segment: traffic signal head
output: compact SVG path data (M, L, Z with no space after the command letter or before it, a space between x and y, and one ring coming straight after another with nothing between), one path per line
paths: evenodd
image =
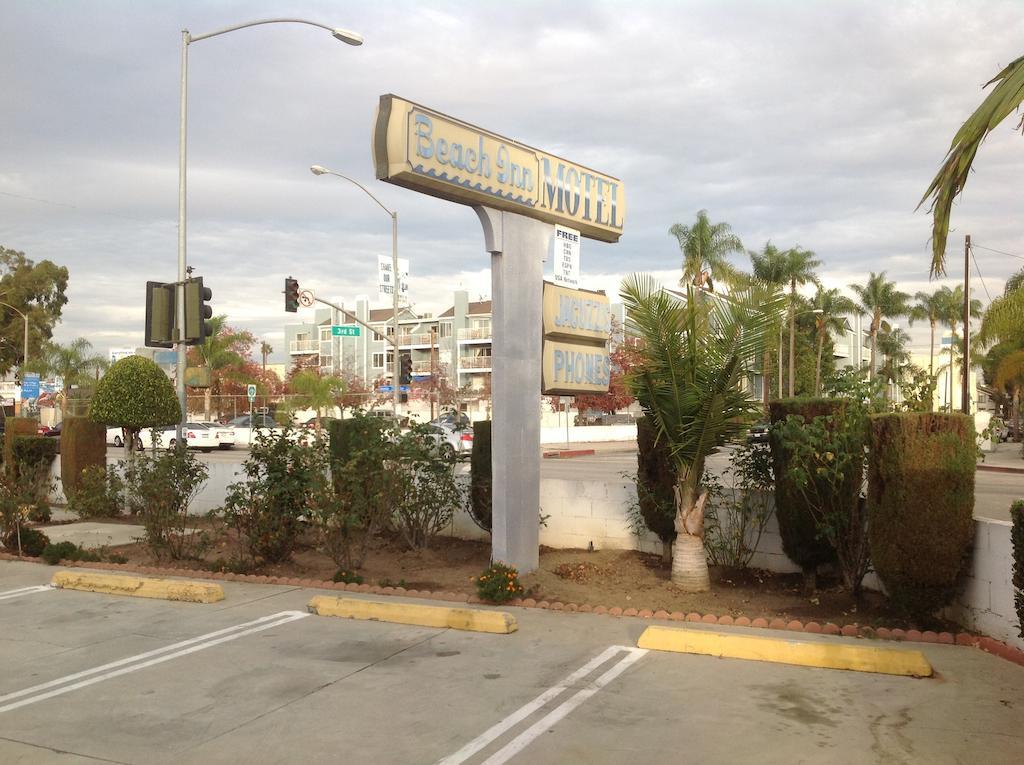
M146 285L146 294L145 347L173 348L175 316L175 285L148 281Z
M412 361L411 354L407 353L403 353L400 358L400 377L399 381L400 385L409 385L412 380Z
M298 311L299 303L299 285L296 279L289 277L285 279L285 311L294 313Z
M212 290L204 286L202 277L186 280L184 287L185 297L185 331L183 339L186 344L193 345L202 344L205 339L213 334L212 326L208 320L212 318L212 307L207 303L212 297Z

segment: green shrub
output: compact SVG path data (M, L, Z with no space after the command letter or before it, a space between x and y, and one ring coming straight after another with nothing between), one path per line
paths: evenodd
M34 522L48 522L52 516L48 498L49 491L52 487L51 477L51 468L59 450L59 443L56 439L33 435L14 435L11 444L12 461L8 466L15 476L28 482L37 484L39 488L34 500L30 503L31 509L27 519Z
M12 452L15 438L25 436L31 436L35 437L37 435L39 423L34 419L21 417L8 417L5 421L4 446L4 463L7 468L11 469L14 463Z
M347 569L340 569L332 576L332 581L336 583L362 584L364 580L362 576L355 572Z
M379 418L371 417L360 411L355 411L352 418L330 421L327 426L331 465L344 465L352 456L354 452L372 442L381 440L383 426Z
M772 513L771 493L774 487L771 452L767 445L762 443L741 443L729 455L730 464L723 474L724 486L712 485L713 474L706 472L703 484L709 495L705 511L705 529L704 544L710 564L736 568L747 567L755 552Z
M64 417L60 439L61 465L61 479L64 492L68 497L78 489L81 483L83 471L90 467L106 468L106 447L104 426L86 417L69 417Z
M840 414L844 408L844 402L836 399L788 399L769 403L769 409L771 424L770 439L775 481L776 516L785 554L802 569L805 579L805 590L814 590L818 566L836 561L836 552L825 536L819 533L817 523L804 495L794 478L792 456L784 443L780 440L777 425L792 415L801 417L808 423L816 417Z
M1012 504L1010 512L1012 524L1013 568L1012 580L1015 591L1014 598L1017 615L1020 636L1024 638L1024 500L1017 500Z
M972 540L976 454L973 420L966 415L930 413L899 413L872 417L868 496L870 548L874 566L893 602L912 615L925 618L952 600L957 582L968 563Z
M211 541L207 532L196 527L188 512L191 503L202 489L208 479L208 467L187 449L174 449L161 452L154 456L135 459L126 473L129 477L126 488L132 504L138 508L138 515L144 529L143 541L158 559L168 558L175 560L199 558L209 548Z
M454 465L439 452L430 426L415 426L397 440L394 459L390 466L398 480L398 491L392 521L411 549L425 549L430 542L451 520L456 509L466 505L464 489L456 477Z
M95 562L101 560L101 556L93 551L84 549L69 541L65 541L57 543L50 543L43 549L41 556L48 565L56 565L63 560L70 561L80 561Z
M286 428L257 438L243 464L245 480L229 485L224 508L224 518L228 527L237 531L249 557L256 561L275 564L291 558L302 528L301 518L311 510L315 492L323 485L326 465L320 446L309 446L297 443L291 430Z
M107 371L97 385L90 407L89 418L96 422L125 429L125 452L131 452L138 440L138 434L142 428L173 425L181 420L181 411L173 386L166 374L151 360L138 356L129 356L114 363Z
M657 440L657 431L646 417L637 418L638 467L636 476L637 502L635 510L639 515L639 519L645 527L658 536L663 545L663 557L666 561L671 559L671 547L676 537L675 521L676 511L674 499L674 488L677 482L676 469L666 442Z
M500 562L494 562L475 579L478 596L481 600L493 603L502 603L520 597L524 594L524 589L519 581L517 569Z
M66 492L68 504L67 509L82 519L95 518L116 517L122 514L124 507L124 483L116 468L91 465L84 468L81 472L77 488Z
M470 494L469 513L474 522L483 530L490 532L492 527L492 458L491 421L478 421L473 423L473 443L470 464Z
M41 531L30 528L19 527L9 531L4 540L5 547L9 550L23 556L34 557L39 557L49 543L49 538Z

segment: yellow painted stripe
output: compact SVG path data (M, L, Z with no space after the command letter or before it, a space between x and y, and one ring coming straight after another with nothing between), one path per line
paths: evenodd
M377 601L327 596L315 596L308 605L309 610L317 615L389 622L429 627L445 628L499 634L507 634L518 630L515 618L507 612Z
M854 645L832 640L812 641L711 631L653 626L647 628L638 641L638 647L654 650L686 653L815 667L918 677L930 677L933 673L931 665L921 652L915 650L888 648L870 645Z
M200 603L213 603L224 599L223 588L217 584L201 582L192 582L132 576L93 573L73 571L61 571L54 574L51 583L53 587L108 594Z

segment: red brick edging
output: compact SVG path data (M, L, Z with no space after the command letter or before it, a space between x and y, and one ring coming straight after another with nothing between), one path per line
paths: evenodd
M559 611L686 622L842 636L884 640L974 647L1024 667L1024 650L986 636L962 632L958 633L909 630L894 628L847 625L841 627L833 623L802 622L795 620L737 617L722 615L675 612L660 610L583 605L525 598L512 600L503 605ZM423 591L398 587L339 583L311 579L182 569L102 562L60 561L63 566L144 574L315 588L476 604L485 603L480 598L459 592ZM0 551L0 559L46 564L41 558L22 557Z

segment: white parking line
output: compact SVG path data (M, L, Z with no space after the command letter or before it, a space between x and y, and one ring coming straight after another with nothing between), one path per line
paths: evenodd
M123 675L236 639L310 616L308 612L284 611L272 615L216 631L76 673L51 681L0 696L0 714L60 695L112 678ZM11 701L20 697L21 701Z
M593 685L580 691L541 720L545 727L560 720L645 654L646 650L623 646L610 646L571 674L490 728L456 752L441 760L437 765L460 765L499 737L566 691L571 686L581 681L620 652L625 652L627 656L598 678ZM488 759L487 764L494 764L504 762L527 745L544 729L534 731L534 725ZM517 744L517 747L501 759L495 759Z
M43 585L39 586L33 586L20 588L3 592L0 592L0 600L4 600L11 599L40 592L49 591L53 589L50 585Z

